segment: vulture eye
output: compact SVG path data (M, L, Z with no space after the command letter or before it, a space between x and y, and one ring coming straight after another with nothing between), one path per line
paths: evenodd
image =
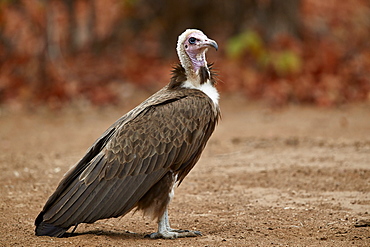
M188 40L190 44L195 44L196 40L196 38L192 37L190 38L188 39L190 40Z

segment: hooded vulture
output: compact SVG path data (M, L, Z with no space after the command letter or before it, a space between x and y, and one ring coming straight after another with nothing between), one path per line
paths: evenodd
M39 236L65 237L70 235L65 232L74 225L72 233L79 223L92 223L100 219L123 216L135 208L158 219L158 232L150 234L150 238L166 238L189 237L201 235L199 231L176 230L170 228L168 217L168 206L173 195L173 191L176 184L180 184L197 162L218 121L220 114L218 103L219 95L215 87L215 80L209 66L206 61L205 54L210 47L218 49L217 43L206 36L203 32L193 29L188 29L178 37L177 50L180 62L173 70L173 74L170 83L119 119L103 133L88 150L84 157L64 175L55 191L49 198L35 221L35 234Z

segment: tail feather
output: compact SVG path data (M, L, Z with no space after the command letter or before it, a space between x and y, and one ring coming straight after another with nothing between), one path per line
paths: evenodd
M36 226L35 233L38 236L44 236L59 237L63 237L63 236L68 229L69 228L64 228L47 223L43 222L42 222Z

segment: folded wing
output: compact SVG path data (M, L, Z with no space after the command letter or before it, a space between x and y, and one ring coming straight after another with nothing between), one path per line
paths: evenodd
M169 172L177 174L180 181L185 177L198 160L202 151L216 124L218 118L218 114L211 100L199 90L187 89L172 91L165 88L151 98L120 119L105 132L101 138L97 140L84 157L65 176L54 193L49 199L36 220L36 226L42 223L67 229L71 226L82 222L91 223L99 219L122 216L132 210L149 190Z

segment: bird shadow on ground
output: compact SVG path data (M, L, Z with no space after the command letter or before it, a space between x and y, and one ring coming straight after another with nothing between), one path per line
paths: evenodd
M114 238L127 239L143 239L146 235L147 234L136 233L127 231L123 232L106 231L102 230L93 230L91 231L81 232L67 233L65 237L64 235L65 238L81 236L88 235L105 236Z

